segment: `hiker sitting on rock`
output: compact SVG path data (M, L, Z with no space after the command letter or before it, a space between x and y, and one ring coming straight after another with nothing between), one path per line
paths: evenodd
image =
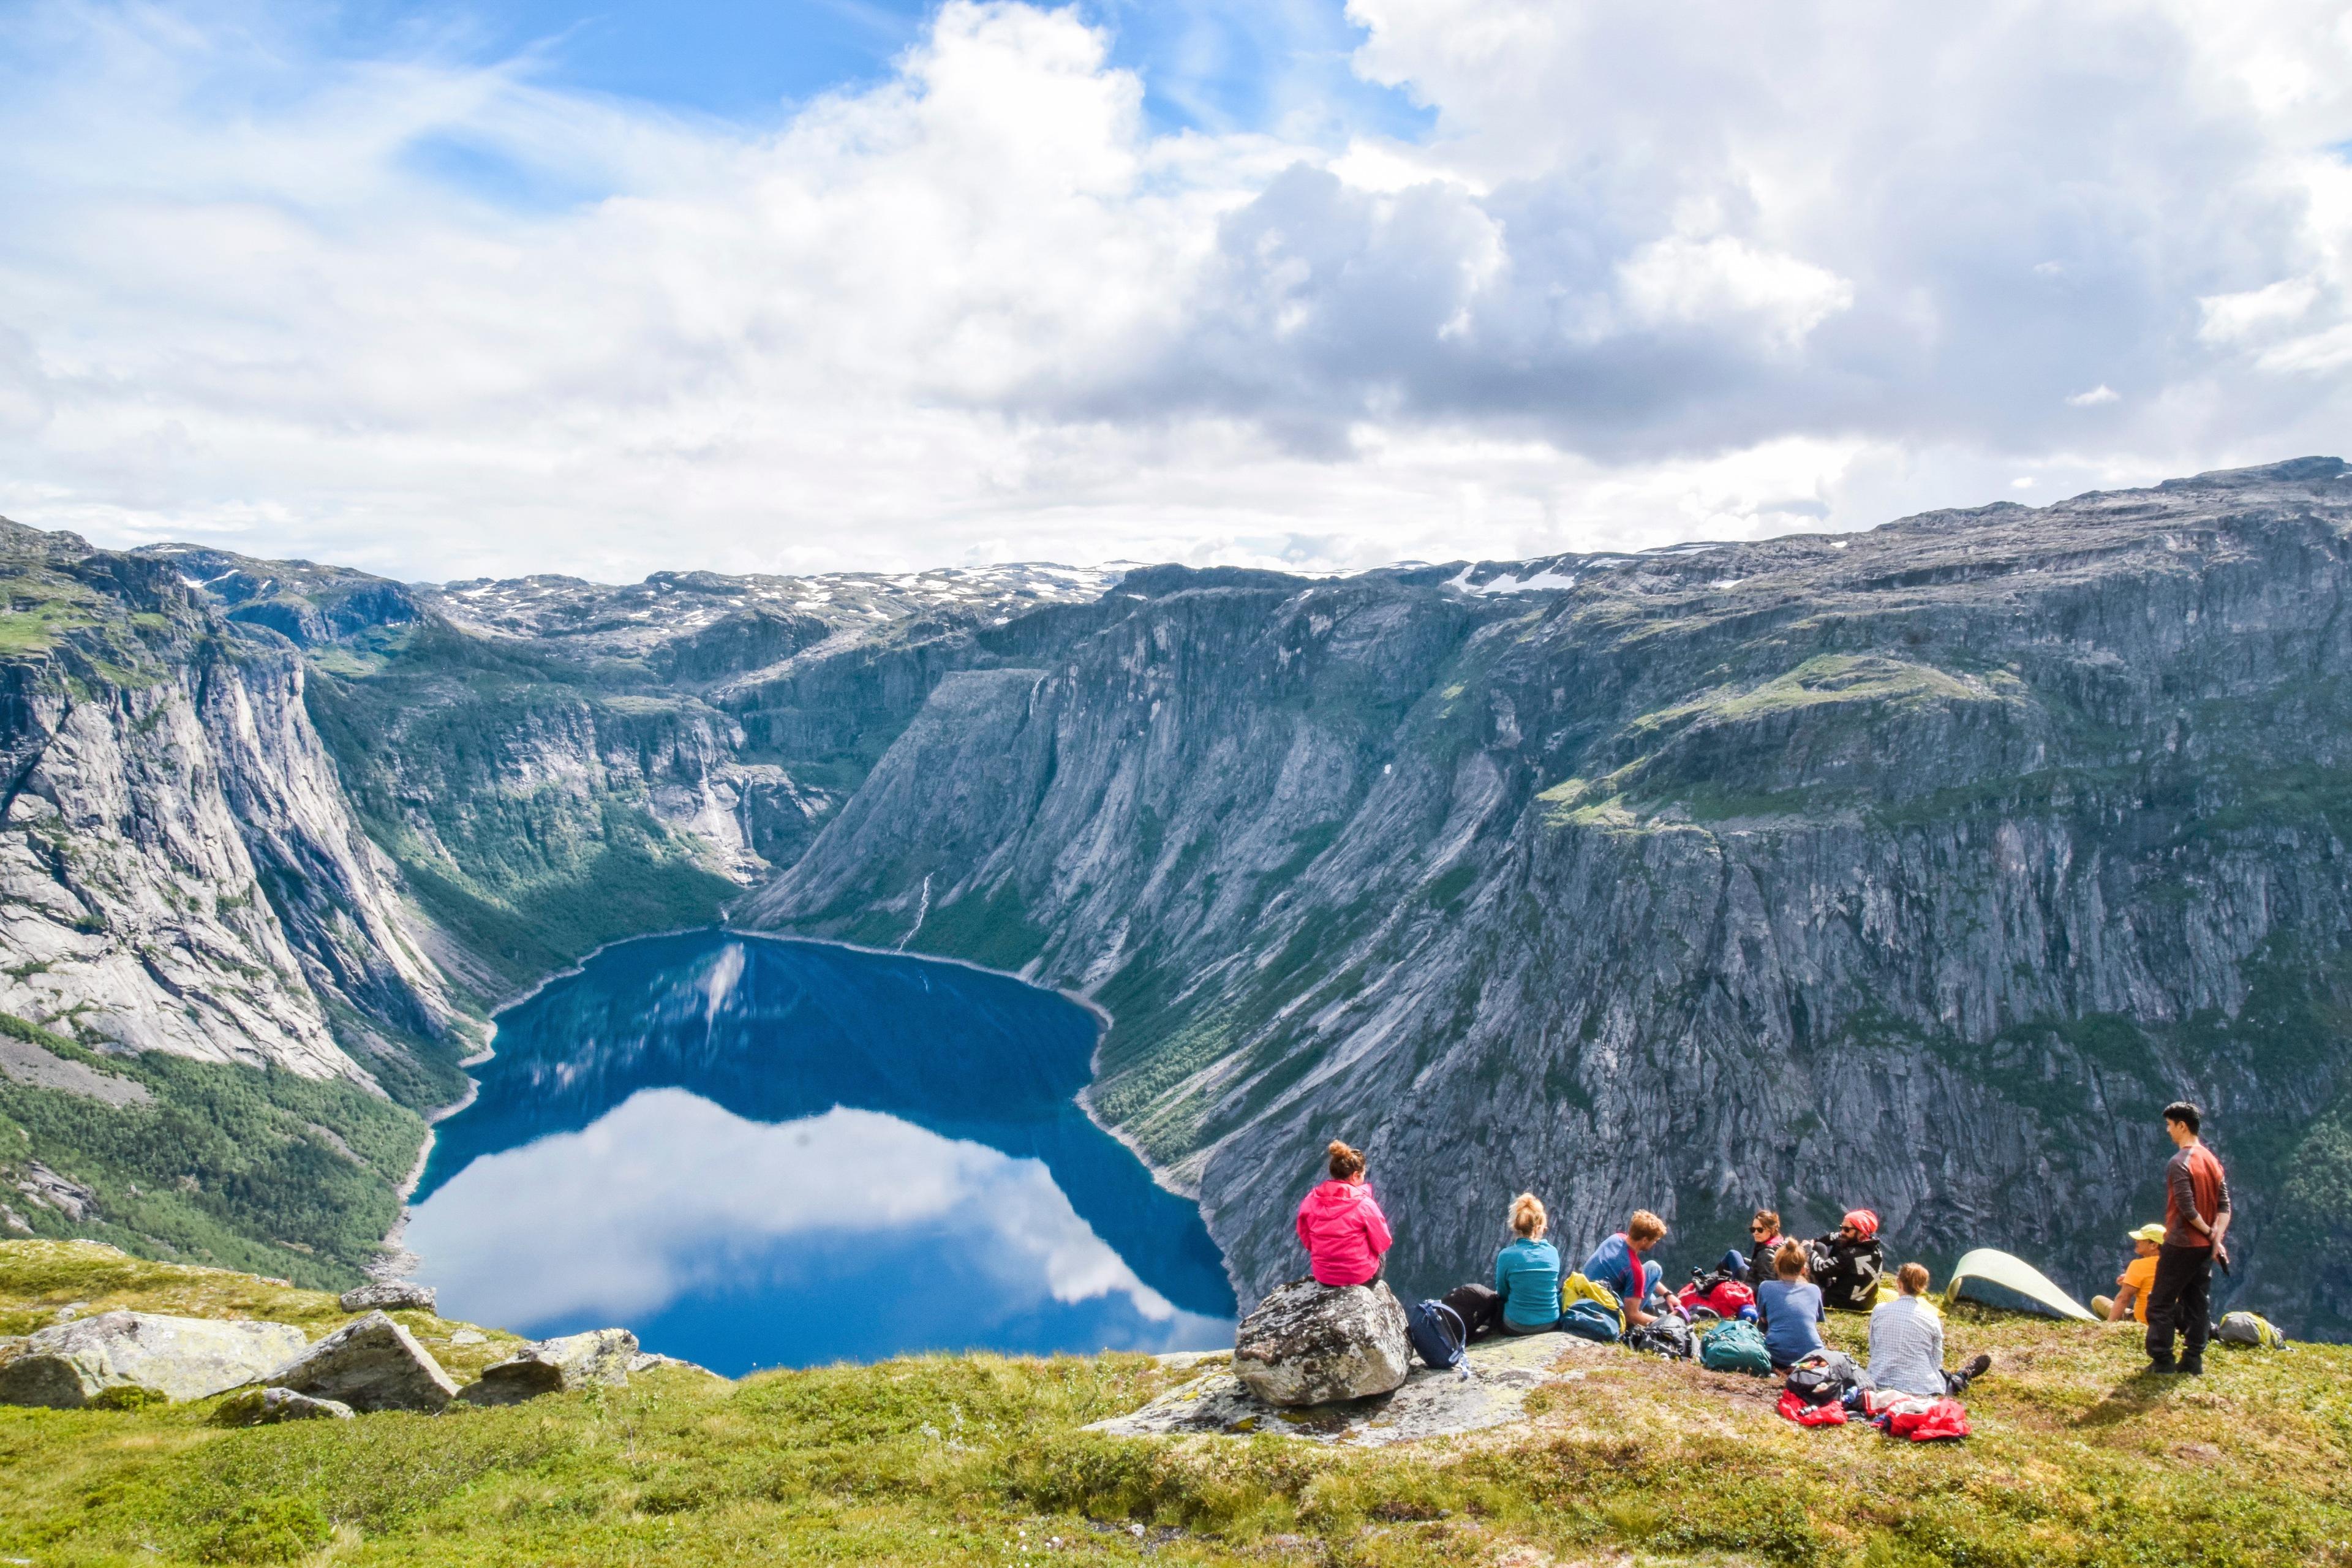
M1810 1245L1811 1278L1822 1289L1827 1307L1835 1310L1867 1312L1874 1309L1884 1268L1884 1248L1878 1237L1879 1216L1866 1208L1847 1212L1837 1233L1821 1237Z
M2110 1322L2122 1322L2128 1319L2144 1325L2147 1322L2149 1296L2154 1285L2156 1269L2164 1237L2164 1225L2151 1222L2128 1233L2135 1247L2134 1258L2117 1279L2115 1297L2093 1297L2093 1307Z
M1595 1248L1580 1270L1586 1279L1607 1287L1618 1294L1630 1327L1645 1326L1656 1321L1647 1299L1662 1281L1662 1265L1642 1258L1667 1234L1664 1223L1651 1211L1638 1210L1632 1215L1625 1231L1610 1236Z
M1499 1326L1506 1334L1525 1335L1554 1330L1561 1314L1559 1254L1545 1238L1549 1219L1544 1205L1533 1194L1521 1194L1512 1204L1509 1220L1517 1237L1499 1250L1495 1266L1495 1289L1503 1299Z
M1318 1184L1306 1196L1297 1211L1297 1234L1308 1252L1312 1278L1325 1286L1361 1286L1379 1279L1392 1237L1387 1223L1366 1182L1364 1155L1342 1142L1333 1141L1327 1148L1329 1180Z
M1804 1279L1809 1256L1802 1243L1786 1242L1772 1258L1773 1277L1755 1287L1759 1321L1774 1371L1784 1371L1804 1358L1825 1348L1818 1327L1824 1320L1822 1291L1818 1286Z
M1924 1298L1931 1277L1925 1266L1912 1261L1902 1266L1896 1276L1900 1296L1874 1309L1869 1328L1869 1376L1874 1388L1933 1398L1957 1395L1991 1366L1991 1357L1980 1353L1956 1372L1943 1369L1944 1345L1943 1322L1933 1303Z

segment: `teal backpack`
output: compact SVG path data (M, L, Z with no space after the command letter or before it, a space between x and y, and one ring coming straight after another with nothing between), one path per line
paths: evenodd
M1618 1320L1597 1301L1590 1299L1580 1299L1571 1303L1557 1323L1559 1331L1599 1342L1614 1343L1621 1338Z
M1743 1321L1729 1320L1707 1331L1701 1342L1699 1361L1708 1370L1737 1372L1769 1376L1771 1371L1770 1355L1761 1333L1755 1326Z

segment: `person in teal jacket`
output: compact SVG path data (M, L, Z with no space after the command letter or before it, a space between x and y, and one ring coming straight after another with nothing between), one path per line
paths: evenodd
M1510 1218L1517 1238L1500 1250L1495 1264L1495 1289L1504 1300L1500 1328L1507 1333L1524 1335L1555 1329L1560 1317L1560 1260L1557 1249L1543 1238L1548 1227L1548 1215L1542 1202L1531 1194L1522 1194L1513 1202Z

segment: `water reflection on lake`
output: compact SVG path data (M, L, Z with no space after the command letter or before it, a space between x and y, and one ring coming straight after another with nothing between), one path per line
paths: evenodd
M1087 1079L1095 1021L1062 997L963 967L802 943L701 931L618 945L505 1014L477 1101L443 1125L406 1236L448 1313L543 1335L619 1322L656 1349L730 1372L930 1350L1192 1349L1230 1342L1233 1298L1198 1213L1082 1116L1071 1099Z

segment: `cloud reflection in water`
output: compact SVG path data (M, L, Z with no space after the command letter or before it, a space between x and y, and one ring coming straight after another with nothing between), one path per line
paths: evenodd
M1074 1210L1043 1163L940 1135L888 1114L847 1109L776 1124L746 1120L681 1089L645 1089L586 1127L475 1159L416 1207L406 1237L451 1314L541 1334L619 1322L634 1327L649 1348L701 1361L722 1372L983 1345L1000 1350L1187 1349L1230 1343L1230 1321L1181 1310L1142 1281Z

